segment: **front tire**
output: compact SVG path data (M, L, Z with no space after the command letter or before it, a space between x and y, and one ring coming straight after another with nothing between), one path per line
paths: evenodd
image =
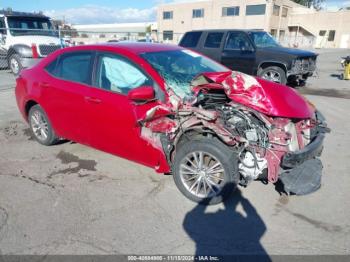
M18 54L14 54L10 56L8 63L12 73L16 76L19 75L19 74L23 68L23 66L21 62L20 56Z
M283 84L285 85L287 82L286 72L280 67L276 66L269 66L271 67L261 68L258 71L258 76L266 80L278 83Z
M221 202L228 198L235 189L239 179L237 154L231 150L219 140L215 138L200 137L179 145L175 157L173 167L173 178L178 189L189 199L197 203L213 205Z
M34 105L29 111L28 115L28 119L30 127L31 132L33 136L40 144L47 145L47 146L52 145L58 142L59 138L57 137L47 116L44 110L38 105Z

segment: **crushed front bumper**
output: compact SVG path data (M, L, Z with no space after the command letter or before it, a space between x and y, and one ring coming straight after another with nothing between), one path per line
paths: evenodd
M325 133L320 133L313 141L304 148L301 150L294 152L290 152L285 154L283 158L281 163L283 168L292 168L297 166L308 160L309 160L321 155L323 148L323 142L325 137Z
M285 170L281 173L279 177L284 186L285 192L289 194L293 193L297 195L305 195L313 192L320 188L321 184L321 178L323 166L321 160L317 158L307 160L301 164L291 169Z
M282 171L279 177L284 186L284 189L288 194L293 193L297 195L303 195L311 193L320 188L321 184L321 178L323 166L321 160L317 158L321 155L323 148L323 143L326 133L330 132L330 129L326 127L325 122L324 125L316 127L317 136L313 139L311 143L306 146L301 150L294 152L289 152L284 155L281 162ZM318 117L324 119L322 115L318 115Z

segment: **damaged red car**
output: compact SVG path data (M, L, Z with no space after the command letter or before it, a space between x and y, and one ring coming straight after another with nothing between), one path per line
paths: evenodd
M318 158L322 152L325 133L329 131L322 115L310 102L289 87L232 71L212 60L197 53L177 46L141 43L117 43L74 47L58 50L33 67L23 71L17 79L16 96L19 109L27 121L36 140L45 145L53 145L60 139L69 139L153 168L160 173L171 173L178 188L185 196L194 201L209 204L220 203L233 191L237 184L246 185L255 180L263 180L273 183L282 182L287 193L306 194L317 190L321 184L322 163Z

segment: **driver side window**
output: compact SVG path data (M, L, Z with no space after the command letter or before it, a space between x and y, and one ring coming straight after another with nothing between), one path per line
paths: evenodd
M110 54L103 54L99 56L99 61L97 70L96 81L96 85L101 88L107 90L123 94L127 94L129 90L142 86L153 86L153 81L147 76L135 65L126 59L122 57L116 55Z
M234 50L252 50L253 48L253 47L249 41L248 37L244 33L240 32L231 32L228 37L226 42L225 49Z

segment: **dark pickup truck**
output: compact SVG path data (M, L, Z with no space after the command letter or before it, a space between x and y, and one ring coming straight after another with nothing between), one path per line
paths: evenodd
M317 54L309 51L282 47L271 35L266 32L259 30L201 30L188 32L184 35L180 42L180 46L192 49L205 55L219 62L233 70L240 71L252 75L256 75L268 80L284 84L290 83L293 84L302 84L315 71Z

